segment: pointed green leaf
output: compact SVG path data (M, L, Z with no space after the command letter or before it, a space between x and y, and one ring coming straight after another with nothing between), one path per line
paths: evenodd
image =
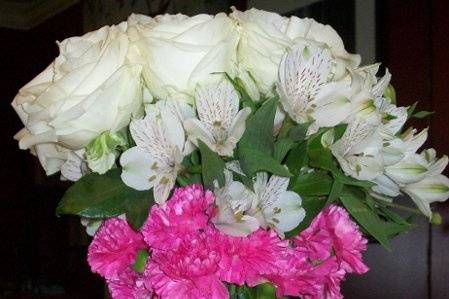
M307 149L307 142L303 142L298 145L295 146L288 154L285 163L287 166L290 172L291 172L295 175L298 175L303 167L307 166L308 162Z
M269 155L265 153L249 148L242 148L239 150L240 164L241 168L245 174L249 177L254 177L257 172L265 171L279 176L288 177L293 176L286 167L282 165L276 160Z
M271 155L274 149L273 130L274 118L276 110L277 100L276 98L267 101L253 114L248 118L246 125L246 129L239 143L239 148L250 148L266 154Z
M125 207L126 211L126 218L129 224L136 230L140 229L147 219L149 214L150 207L154 202L153 190L146 192L147 196L136 197L133 199L126 199L126 203Z
M242 107L247 107L251 108L252 111L255 111L257 109L257 105L251 97L247 92L241 79L237 77L234 80L229 74L225 74L228 80L233 86L236 91L240 94L240 102L242 103Z
M304 141L307 135L307 132L312 122L308 122L306 123L298 124L290 129L289 134L288 133L289 138L296 142Z
M409 118L413 115L413 114L417 106L418 102L415 102L415 103L407 108L408 119Z
M129 208L128 202L134 201L137 202L147 202L148 199L152 200L152 191L137 191L125 185L120 178L121 169L115 168L102 175L94 173L89 174L83 177L72 185L65 193L56 210L57 214L72 214L92 218L106 218L116 216L127 212Z
M390 232L386 229L388 228L385 221L381 220L377 214L372 210L369 207L364 201L365 197L365 193L353 187L349 187L345 186L342 191L340 198L344 206L360 225L372 236L381 244L388 250L391 250L389 239Z
M288 153L296 144L294 141L289 138L281 138L276 141L274 149L274 159L280 162L282 162L282 161Z
M422 119L427 117L435 113L432 111L420 111L418 112L413 114L412 116L413 118Z
M339 180L334 180L336 181L333 181L332 187L329 194L328 199L328 203L332 203L336 201L339 198L344 186Z
M312 172L304 174L300 174L296 176L291 179L289 189L297 193L301 196L326 196L330 193L333 182L333 178L326 173L321 171Z
M200 151L201 155L202 172L203 182L205 187L210 190L214 190L214 181L217 180L219 186L223 186L225 182L224 170L225 168L225 163L220 156L216 153L209 149L209 147L200 140L198 142L198 147Z

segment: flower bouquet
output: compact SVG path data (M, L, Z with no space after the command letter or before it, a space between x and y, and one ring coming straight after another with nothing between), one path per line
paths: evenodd
M441 174L448 162L447 156L438 159L434 149L418 151L427 138L427 132L403 127L409 118L427 116L428 112L397 106L389 71L378 77L379 64L360 66L360 56L347 52L339 35L329 26L318 23L312 19L289 18L254 9L243 12L234 9L231 14L186 16L182 15L161 15L154 18L132 14L128 21L59 42L60 55L39 75L21 89L12 104L26 127L16 135L21 149L28 149L36 155L48 175L60 172L62 179L74 181L57 207L57 213L78 215L92 237L87 259L92 271L105 278L112 298L272 298L286 296L306 298L341 298L340 285L347 273L362 274L369 270L361 258L369 238L389 248L389 239L412 228L411 220L396 209L421 213L435 224L442 220L429 208L432 202L446 200L449 196L449 179ZM393 201L406 194L417 208L400 206Z

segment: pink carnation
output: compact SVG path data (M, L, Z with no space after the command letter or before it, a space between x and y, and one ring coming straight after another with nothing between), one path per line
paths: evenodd
M246 283L249 285L255 285L261 282L265 274L273 273L277 271L280 258L288 246L288 241L282 241L274 231L261 229L245 237L233 237L220 233L220 238L216 241L221 253L221 259L219 264L220 268L219 272L221 280L231 283L242 285Z
M88 262L93 272L95 272L107 279L112 279L118 275L134 262L136 256L139 249L146 248L146 245L141 234L133 230L126 221L118 218L113 218L105 221L95 235L88 249Z
M222 299L227 299L229 295L227 290L223 283L219 280L217 273L220 256L219 252L210 246L214 243L204 234L199 235L185 235L183 240L176 249L168 250L159 250L153 251L152 258L145 271L145 275L153 287L155 292L160 298L181 299Z
M310 263L306 254L291 249L278 259L278 264L279 268L277 272L272 273L265 276L268 280L275 284L277 288L276 293L277 297L290 296L305 298L312 298L321 292L323 288L324 278L314 275L314 266Z
M112 279L107 280L107 283L110 294L113 299L149 299L153 298L151 289L147 287L147 286L141 274L128 267L116 277Z
M309 249L309 256L314 260L324 260L330 256L333 251L342 267L346 272L355 272L361 274L367 272L369 268L362 262L362 251L366 250L367 245L367 241L363 236L358 227L350 218L346 210L334 205L332 205L325 208L313 221L311 225L298 236L294 240L296 246Z
M316 265L312 271L312 275L316 277L316 279L320 281L320 287L318 292L309 297L304 295L304 299L312 298L315 299L338 299L343 298L340 289L340 284L344 279L346 272L339 265L335 257L331 257L322 263L318 265Z
M150 213L150 217L144 225L142 231L145 240L150 247L157 249L168 249L178 246L186 234L203 230L207 227L210 217L206 212L214 201L214 196L212 192L203 190L202 186L196 184L176 189L172 197L165 204L158 206L153 206Z

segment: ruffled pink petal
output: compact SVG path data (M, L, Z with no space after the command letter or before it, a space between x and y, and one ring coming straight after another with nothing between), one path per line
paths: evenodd
M215 248L213 240L208 238L209 234L207 231L200 234L195 234L185 235L181 243L175 248L168 250L154 250L151 261L147 266L145 276L153 287L156 294L162 298L210 298L223 299L229 296L226 288L217 275L218 265L220 258L220 254Z
M220 248L221 255L219 275L222 280L231 283L242 285L246 283L249 285L255 285L261 282L265 274L276 272L278 269L279 258L288 247L288 241L281 240L275 232L261 229L245 237L233 237L220 233L217 243Z
M108 288L112 299L151 299L153 295L151 289L147 287L145 282L140 274L128 267L116 277L112 279L107 280Z
M146 247L143 237L139 232L135 232L128 224L126 221L118 218L113 218L105 221L95 235L88 249L88 262L93 272L95 272L107 279L111 279L118 275L134 262L138 250Z
M153 206L150 213L150 217L144 225L142 231L145 240L150 247L157 249L168 249L176 247L182 242L184 235L204 230L208 225L210 217L207 213L214 201L214 195L209 191L204 191L202 186L194 184L181 188L176 189L172 197L165 204L158 206Z

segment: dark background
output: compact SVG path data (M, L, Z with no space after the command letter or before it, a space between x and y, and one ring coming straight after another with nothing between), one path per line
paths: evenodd
M85 257L88 240L76 218L55 216L54 210L67 185L60 183L57 177L46 178L34 157L24 151L20 151L12 137L22 126L10 104L17 90L45 68L58 55L55 41L83 33L84 2L73 6L29 30L19 30L0 28L0 127L1 131L0 176L1 185L0 200L0 298L104 298L103 282L99 277L90 273ZM431 125L429 145L436 148L439 153L449 154L449 49L449 22L446 17L449 12L449 0L385 0L376 2L376 28L377 60L383 62L393 74L393 84L397 89L399 105L409 105L419 100L421 109L437 112L430 118L414 124L421 128ZM399 298L403 299L426 298L449 298L449 205L440 204L438 208L446 217L442 226L430 227L424 219L418 220L418 228L393 240L393 252L388 252L376 244L371 244L365 256L371 271L363 276L350 276L343 286L346 298ZM333 26L343 37L348 50L354 51L354 0L328 0L291 13L300 16L308 16ZM230 5L245 9L247 1L228 1Z

